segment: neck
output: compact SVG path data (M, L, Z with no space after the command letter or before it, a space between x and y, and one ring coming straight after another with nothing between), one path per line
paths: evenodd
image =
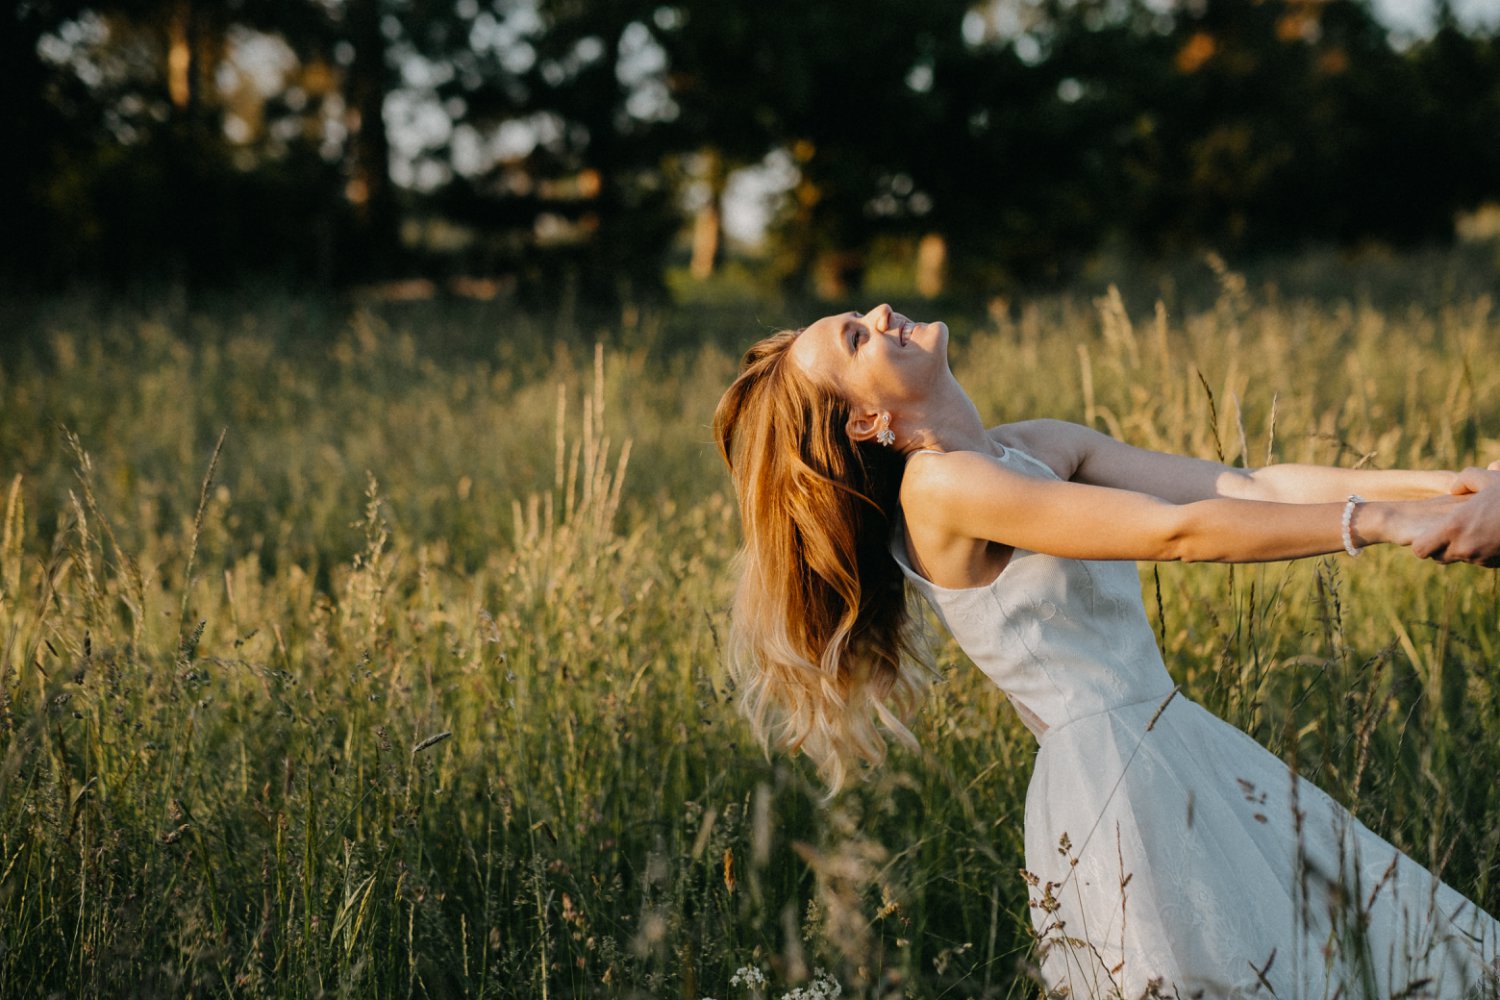
M917 450L970 451L991 454L997 452L977 408L958 382L950 378L945 390L930 397L903 419L912 429L905 434L909 443L902 450L909 454Z

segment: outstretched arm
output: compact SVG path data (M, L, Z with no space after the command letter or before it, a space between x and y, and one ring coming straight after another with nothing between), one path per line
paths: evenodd
M1456 509L1451 516L1414 539L1412 547L1415 554L1443 562L1470 562L1492 567L1500 567L1500 462L1494 462L1487 469L1469 468L1458 474L1452 487L1453 493L1473 493L1471 500Z
M1288 559L1343 551L1343 503L1283 503L1220 497L1176 503L1143 492L1032 477L1014 471L993 458L973 452L953 452L908 466L902 501L908 521L919 520L928 528L953 539L979 539L1069 558L1174 561L1254 562ZM1420 501L1377 501L1361 504L1354 513L1352 541L1359 546L1381 543L1406 544L1440 524L1470 497L1447 495Z
M1229 466L1216 462L1136 448L1087 427L1058 420L1033 420L995 429L1002 442L1007 436L1025 450L1049 460L1063 477L1077 482L1144 493L1179 504L1216 497L1304 504L1342 502L1352 493L1370 500L1400 500L1419 499L1451 493L1456 473L1444 471L1350 469L1288 463L1252 469Z

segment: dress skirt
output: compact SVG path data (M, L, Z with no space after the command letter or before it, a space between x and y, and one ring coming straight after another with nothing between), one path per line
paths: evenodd
M1025 805L1027 875L1043 976L1053 995L1075 997L1331 998L1496 996L1494 972L1500 951L1500 923L1351 816L1349 812L1247 735L1185 697L1167 694L1067 722L1043 734Z

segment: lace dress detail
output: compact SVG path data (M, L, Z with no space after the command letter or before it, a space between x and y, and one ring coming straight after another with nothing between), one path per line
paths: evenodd
M1155 644L1134 563L1073 560L1017 549L999 576L987 586L956 589L935 585L913 570L899 526L890 549L904 572L976 665L1007 695L1040 743L1025 805L1025 853L1040 965L1052 995L1074 997L1330 998L1495 996L1500 923L1361 823L1257 742L1176 691ZM1022 474L1057 478L1048 466L1016 449L1006 449L1000 460Z

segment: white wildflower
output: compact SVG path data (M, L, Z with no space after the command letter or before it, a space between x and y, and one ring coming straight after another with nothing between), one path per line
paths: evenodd
M813 980L805 987L799 987L782 995L781 1000L835 1000L842 995L842 987L833 976L820 968L815 970Z
M753 988L764 986L767 981L766 976L758 967L746 966L737 970L730 979L730 986L743 986Z

